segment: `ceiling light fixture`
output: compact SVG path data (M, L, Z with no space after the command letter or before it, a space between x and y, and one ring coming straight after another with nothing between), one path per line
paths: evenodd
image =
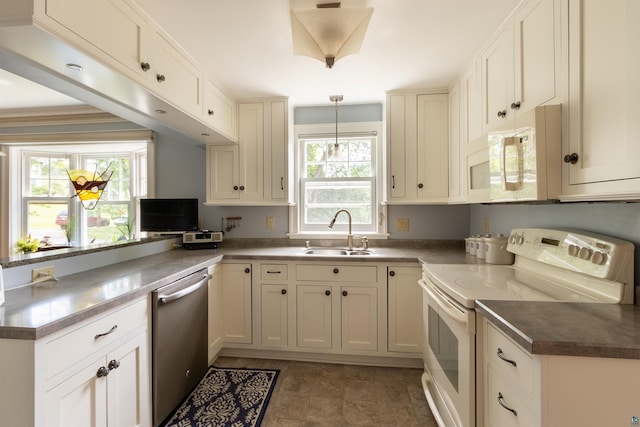
M291 9L291 19L293 48L294 54L308 56L325 62L327 68L332 68L335 62L342 57L359 52L371 17L373 12L373 8L341 8L341 3L326 3L317 5L316 9Z
M331 101L335 103L335 116L336 114L335 139L334 148L337 150L339 146L338 141L338 102L342 101L343 99L343 95L332 95L329 97Z

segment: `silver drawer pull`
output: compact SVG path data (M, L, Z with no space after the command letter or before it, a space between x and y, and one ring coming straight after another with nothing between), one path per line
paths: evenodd
M268 274L280 274L283 272L279 271L267 271Z
M114 325L110 330L104 333L102 333L95 335L94 339L96 339L96 340L100 338L110 334L116 331L117 327L117 325Z
M509 411L515 416L517 416L517 412L516 410L509 407L508 407L504 401L503 395L499 392L498 395L497 400L500 405L501 406L505 409Z
M497 356L502 360L513 365L515 368L517 365L516 361L509 359L505 357L503 352L501 348L498 348L497 352Z

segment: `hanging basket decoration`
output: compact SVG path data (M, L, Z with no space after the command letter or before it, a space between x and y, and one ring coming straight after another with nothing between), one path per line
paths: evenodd
M77 196L80 200L83 207L87 210L91 210L95 208L102 195L103 191L111 178L112 172L108 167L102 173L92 172L86 170L76 169L67 171L69 178L74 186L75 192L72 198Z

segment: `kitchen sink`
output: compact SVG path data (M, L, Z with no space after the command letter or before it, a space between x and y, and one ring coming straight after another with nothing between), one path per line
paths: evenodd
M317 248L308 248L304 250L303 254L315 255L338 256L363 255L370 255L373 253L368 250L357 249L351 250L339 248L324 248L321 247Z

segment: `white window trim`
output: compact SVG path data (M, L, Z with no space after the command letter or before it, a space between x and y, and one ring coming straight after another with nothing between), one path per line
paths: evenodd
M327 232L300 232L300 184L301 180L300 173L301 156L299 138L304 135L335 134L335 122L330 124L294 125L294 137L293 141L294 153L294 180L293 191L294 203L289 206L289 233L287 234L290 239L337 239L346 238L346 233L342 231L332 231L327 227ZM377 204L377 208L373 211L377 217L377 232L358 233L365 234L370 239L386 239L390 236L387 231L387 211L386 206L383 202L385 177L384 170L384 149L385 143L382 122L357 122L353 123L340 123L338 133L369 133L374 132L378 135L375 149L376 165L374 173L376 177L376 187L375 191Z
M97 144L104 145L110 142L123 143L129 142L146 143L147 149L147 197L155 197L155 163L154 132L149 130L128 130L124 131L86 132L69 133L0 135L0 149L6 156L0 158L0 236L7 236L0 243L0 257L8 257L14 255L14 249L11 244L22 236L20 228L22 213L22 200L16 200L16 195L21 194L20 188L22 180L11 180L10 176L22 176L23 170L21 151L33 146L49 145L53 146L68 145L86 145ZM19 207L16 213L15 206ZM12 211L10 206L14 206Z

